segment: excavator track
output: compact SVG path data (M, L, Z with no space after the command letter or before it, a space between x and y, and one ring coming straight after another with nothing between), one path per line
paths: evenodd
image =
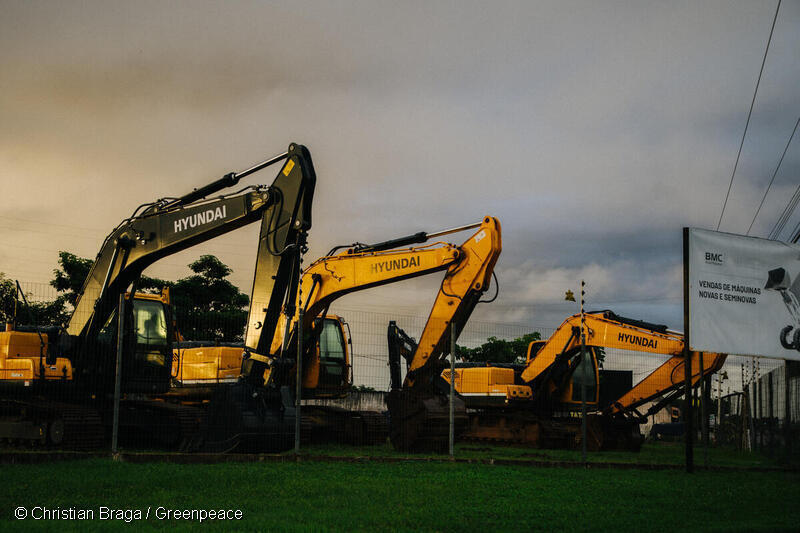
M468 426L459 439L464 441L547 449L577 449L581 448L582 432L581 418L545 418L532 413L516 411L484 411L470 413ZM638 424L625 420L614 420L601 415L588 415L587 420L587 451L612 450L637 451L641 448L642 439L638 429Z
M401 389L388 392L387 400L390 416L390 439L396 450L406 452L424 452L445 453L449 446L449 403L447 397L436 393L421 393ZM455 414L455 437L462 433L467 424L466 408L462 399L456 397Z
M353 411L333 406L304 406L301 412L302 419L301 428L307 428L305 435L309 438L309 442L314 444L331 443L358 445L376 445L385 443L389 433L389 425L387 417L382 412L374 411Z
M207 425L205 412L201 408L154 400L145 400L131 401L123 401L120 407L120 436L122 444L135 447L167 449L171 451L186 452L198 451L202 446Z
M76 404L70 404L41 400L3 400L0 404L0 439L12 444L21 444L56 449L83 451L100 449L105 445L106 435L100 414L93 407Z
M353 444L374 445L385 444L389 434L389 420L384 412L370 411L355 412L353 416L360 420L362 430L360 434L360 441L354 440Z

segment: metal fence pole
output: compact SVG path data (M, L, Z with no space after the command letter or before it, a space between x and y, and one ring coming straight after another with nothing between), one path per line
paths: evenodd
M788 360L784 360L784 417L784 452L788 463L791 459L791 410L790 387L789 375L790 369L790 365Z
M767 375L767 392L768 396L767 401L767 420L768 438L767 442L768 452L770 456L774 456L775 436L774 413L774 404L773 400L774 396L774 387L773 378L774 372L770 371Z
M699 385L700 400L699 405L700 411L701 433L703 448L703 452L704 466L708 466L708 456L709 436L708 417L706 397L707 385L705 377L703 376L704 370L704 361L703 352L699 352L699 374L700 378Z
M118 450L119 409L121 390L121 384L122 362L124 339L124 293L119 295L118 308L118 324L117 339L116 362L115 385L113 408L112 437L112 453L116 454Z
M303 340L303 322L304 312L302 306L299 306L298 310L297 333L298 337L297 346L296 366L297 370L296 383L295 420L295 435L294 450L296 454L300 452L300 438L301 416L301 401L302 379Z
M760 361L756 361L755 385L756 389L756 397L757 427L757 444L759 452L763 451L764 444L763 439L764 434L762 421L763 405L763 383L761 382L760 369Z
M456 336L455 327L451 321L450 330L450 343L451 347L450 366L450 379L449 402L449 455L454 458L455 417L454 405L455 385L455 366L456 344Z

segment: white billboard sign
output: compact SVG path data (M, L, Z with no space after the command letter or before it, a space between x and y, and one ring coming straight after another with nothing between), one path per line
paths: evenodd
M764 239L691 228L686 233L688 240L688 273L690 346L691 350L771 357L800 360L800 246Z

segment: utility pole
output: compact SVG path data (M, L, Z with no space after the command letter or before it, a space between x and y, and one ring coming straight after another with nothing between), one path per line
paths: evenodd
M450 363L450 378L449 401L449 454L451 458L454 457L455 418L454 407L455 385L455 366L456 344L456 334L453 322L451 320L450 329L450 344L451 348Z
M587 461L587 417L586 394L586 385L589 378L594 379L594 369L586 356L585 314L584 311L585 281L581 279L581 288L579 296L580 328L580 340L581 344L580 361L572 376L573 385L580 385L581 391L581 406L582 420L581 424L582 460L586 465ZM565 300L575 302L574 292L568 289L565 294Z
M581 279L580 304L581 326L581 366L583 375L581 377L581 393L582 425L581 429L582 433L582 461L587 464L587 420L586 391L586 382L588 378L588 362L586 356L585 314L584 309L585 281Z

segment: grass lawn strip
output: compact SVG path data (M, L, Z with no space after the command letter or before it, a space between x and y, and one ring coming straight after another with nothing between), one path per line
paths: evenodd
M681 527L696 531L768 531L795 530L800 520L800 507L793 504L800 495L800 476L794 473L756 472L698 472L691 476L679 471L527 468L434 462L386 463L299 462L186 465L160 463L132 464L100 459L34 465L7 465L2 468L7 491L0 492L0 530L104 531L109 529L192 530L199 524L188 521L115 521L18 521L11 516L16 506L34 507L143 509L161 506L183 509L242 509L244 518L235 522L204 522L204 529L373 531L380 530L461 531L485 530L596 531L673 531Z

